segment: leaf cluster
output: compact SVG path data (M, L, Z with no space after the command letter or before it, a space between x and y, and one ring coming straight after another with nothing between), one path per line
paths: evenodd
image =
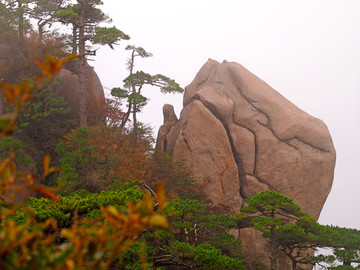
M169 252L175 256L181 255L182 260L183 264L189 265L193 268L188 267L191 269L211 269L215 270L220 269L241 269L245 270L245 266L241 260L227 256L222 254L220 250L211 245L206 243L195 246L193 246L187 243L177 241L169 248Z
M36 183L36 177L32 174L27 175L17 171L14 153L0 163L0 196L5 196L0 205L0 269L107 269L111 266L119 266L118 255L137 242L138 237L146 230L168 227L167 219L162 215L154 212L154 202L150 196L138 190L123 189L123 195L119 195L114 190L97 195L92 195L87 193L77 194L72 197L58 197L49 189ZM1 84L0 86L15 106L9 122L3 122L3 127L0 131L2 136L9 135L9 130L15 126L16 117L20 112L25 101L29 99L31 91L30 90L36 88L26 82L17 85ZM52 199L28 199L35 213L41 221L24 217L22 224L17 224L12 217L16 211L26 214L24 205L11 204L11 195L16 194L16 190L21 191L38 191ZM44 79L52 76L58 68L56 60L48 58L41 66L43 74L37 77L38 84ZM71 209L75 210L71 227L60 229L54 218L46 218L50 215L67 214ZM79 210L86 212L100 205L100 214L96 219L91 219L79 217ZM42 180L48 175L54 172L58 168L50 168L50 158L47 154L43 161L43 175ZM159 188L156 194L160 211L165 207L164 189ZM104 206L110 204L123 204L127 201L139 195L139 202L131 202L120 210L113 206ZM23 186L15 185L16 181L23 182ZM59 237L63 239L62 243L56 242ZM53 211L49 214L49 208Z
M31 212L37 221L44 221L49 218L54 218L60 226L68 226L72 224L75 210L79 216L94 216L94 212L97 213L100 208L112 205L120 209L125 208L130 201L135 202L139 202L145 193L133 187L126 189L117 189L105 191L98 193L84 193L75 192L68 196L59 196L60 202L56 202L46 198L42 198L38 199L31 196L28 200L28 206L25 213ZM18 214L24 213L24 208Z

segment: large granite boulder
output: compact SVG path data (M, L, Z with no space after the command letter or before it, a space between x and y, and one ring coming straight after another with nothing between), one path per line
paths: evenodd
M176 159L184 159L194 174L203 181L214 206L224 205L236 212L243 203L243 199L265 189L272 189L292 198L304 211L317 218L330 191L332 183L335 163L335 150L328 129L322 121L311 116L294 105L263 81L237 63L219 63L210 59L201 69L191 84L185 88L184 105L179 121L175 120L170 106L166 105L167 114L165 114L166 136L162 127L162 135L158 138L157 147L168 152ZM173 118L168 121L168 114Z
M161 127L161 136L158 137L157 148L168 152L176 159L183 159L194 175L203 184L213 206L225 213L233 213L238 211L244 203L244 199L261 191L269 189L275 190L293 199L302 209L313 217L318 218L332 185L336 154L329 131L323 122L301 110L260 79L239 64L209 60L201 69L193 81L185 90L182 113L179 120L175 120L170 106L166 104L165 127ZM250 233L242 232L246 247L254 240ZM167 119L170 114L173 120Z
M78 111L79 103L79 82L78 77L79 65L79 61L72 61L67 63L65 67L56 75L52 85L50 86L50 90L62 97L67 101L72 109L72 118L78 118L79 110ZM104 94L104 90L98 76L92 67L86 62L85 69L85 94L87 111L90 117L93 117L95 113L98 116L103 114L105 97ZM4 79L1 77L8 67L9 62L16 62L16 57L21 59L25 55L16 55L14 48L6 44L0 44L0 81ZM4 113L5 107L3 95L0 95L0 115Z
M73 117L77 118L79 113L79 102L80 96L79 91L78 68L78 61L73 61L66 64L66 65L55 77L54 83L52 84L51 89L53 91L58 95L64 98L69 104L72 109L72 113ZM94 70L90 65L86 63L85 68L86 79L85 84L85 89L86 105L89 116L93 116L93 114L97 112L101 114L101 110L104 110L104 91L102 85L98 76Z

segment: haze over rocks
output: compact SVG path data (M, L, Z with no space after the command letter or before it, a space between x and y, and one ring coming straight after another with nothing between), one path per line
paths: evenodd
M56 93L56 94L64 98L69 104L72 110L71 112L74 118L78 118L79 112L79 101L80 97L78 72L79 68L78 65L78 61L73 61L66 64L65 68L64 68L55 76L55 82L50 89ZM85 95L87 111L89 113L92 111L99 111L104 110L104 101L105 97L103 87L97 74L91 66L86 62L85 69L86 78L85 83Z
M326 125L320 120L311 116L297 107L264 82L238 63L219 62L209 59L196 76L192 83L186 87L183 102L184 107L178 121L171 105L164 105L164 124L160 129L156 148L166 151L176 159L184 160L194 175L203 184L213 206L225 213L233 213L238 211L244 203L244 199L266 189L275 190L293 199L295 203L301 206L303 211L318 218L332 185L336 155L332 140Z

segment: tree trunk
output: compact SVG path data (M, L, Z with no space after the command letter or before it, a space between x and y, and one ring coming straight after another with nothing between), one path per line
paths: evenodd
M137 111L137 107L135 102L133 102L133 108L132 112L133 116L133 127L135 135L137 134L137 117L136 115ZM133 73L134 63L135 56L135 52L133 49L130 62L130 77ZM132 93L136 93L136 87L134 83L132 83Z
M85 48L85 20L85 2L82 0L77 0L80 5L81 9L79 16L79 23L78 27L79 31L79 71L78 75L79 81L79 114L80 128L86 127L87 125L86 107L85 84L85 67L86 63Z
M46 21L44 21L40 20L38 23L38 29L39 35L38 40L40 44L42 44L44 31L44 27L46 23Z
M273 270L277 270L276 259L276 241L274 237L273 236L273 228L271 231L270 247L271 253L270 260L271 264L271 268L269 269Z
M137 129L137 119L136 112L137 108L136 104L133 104L133 128L136 135Z
M18 21L19 19L18 26L18 32L20 44L21 47L24 48L24 11L23 7L24 8L21 0L18 0Z
M271 258L270 256L271 266L271 270L277 270L276 255L277 242L274 235L274 227L271 227L270 232L271 230L270 240ZM275 213L273 210L271 213L271 217L274 218L275 218Z
M38 40L39 44L42 44L43 36L43 26L44 25L40 24L38 26L39 35Z
M77 44L77 30L78 30L76 26L77 25L73 25L73 30L72 45L72 54L75 54L73 55L77 54L78 49Z
M289 247L288 250L288 252L286 248L283 249L283 250L286 256L291 260L292 264L292 270L296 270L297 264L296 258L293 255L294 249Z
M121 121L120 127L120 131L121 133L124 127L127 122L131 112L132 105L130 102L128 109L128 110L125 114Z

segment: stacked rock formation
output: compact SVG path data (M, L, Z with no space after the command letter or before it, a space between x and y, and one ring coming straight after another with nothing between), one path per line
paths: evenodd
M237 63L219 63L210 59L201 69L191 84L185 88L184 105L179 121L177 120L171 105L164 105L164 123L159 132L157 148L168 152L176 159L183 159L198 179L203 182L213 205L236 212L243 204L243 199L267 189L272 189L292 198L304 211L317 218L331 189L335 163L335 151L329 131L324 123L301 110L256 76Z
M209 60L200 70L193 81L185 90L182 113L178 121L171 105L164 105L164 125L160 128L157 144L157 148L167 152L175 159L183 159L194 175L203 185L213 206L225 213L237 213L244 203L244 199L261 191L269 189L275 190L293 199L296 204L300 205L303 211L314 217L318 218L332 185L336 155L330 134L325 124L320 120L311 116L294 105L263 81L239 64ZM257 237L254 231L248 231L241 236L246 246ZM255 247L253 242L253 248L259 251L259 247Z

